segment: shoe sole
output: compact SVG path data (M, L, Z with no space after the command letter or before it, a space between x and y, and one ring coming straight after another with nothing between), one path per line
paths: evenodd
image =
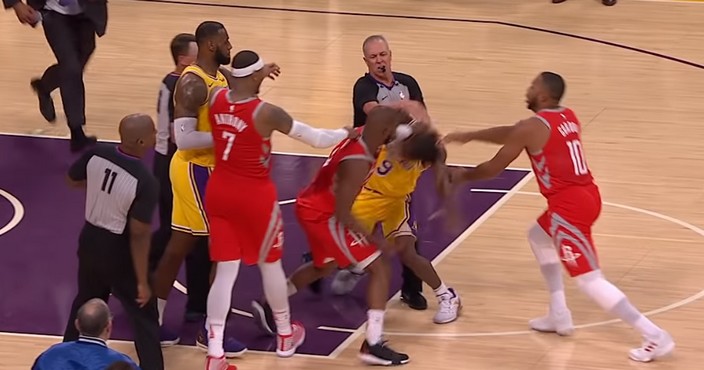
M180 342L180 338L177 338L177 339L169 341L160 341L160 344L162 348L174 346Z
M366 364L370 365L385 366L397 366L404 365L410 362L410 358L402 361L398 364L394 364L392 361L388 360L381 359L377 357L370 354L364 353L360 353L358 356L359 359Z
M246 348L241 351L237 352L225 352L225 358L229 359L242 357L248 350ZM196 346L207 353L208 351L208 346L200 342L196 341Z
M304 332L302 337L296 345L294 345L292 349L287 351L279 351L277 348L276 354L277 352L277 356L284 358L292 357L295 353L298 347L299 347L304 343L305 339L305 332Z
M650 359L646 361L640 359L634 358L629 352L629 358L634 361L644 363L648 363L667 356L671 354L675 348L675 344L673 340L669 345L665 347L665 349L664 353L660 355L654 356Z
M275 337L276 335L275 331L271 328L269 326L266 320L266 315L262 306L255 301L251 304L253 311L253 317L257 326L269 336Z

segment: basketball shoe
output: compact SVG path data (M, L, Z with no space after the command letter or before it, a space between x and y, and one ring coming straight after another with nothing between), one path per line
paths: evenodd
M348 269L344 269L337 272L330 286L333 293L337 295L345 295L350 293L354 289L357 284L362 278L364 276L364 272L353 271Z
M387 346L387 341L383 340L374 345L371 345L365 340L362 344L359 355L360 360L365 363L371 365L378 365L385 366L400 365L408 363L411 360L407 354L397 352Z
M246 353L248 349L244 344L232 337L225 336L223 346L226 358L236 358L240 357ZM202 327L199 331L196 340L196 346L204 351L208 351L208 346L209 336L205 328Z
M641 347L630 350L629 354L629 358L635 361L642 362L650 362L658 358L663 357L671 353L675 347L675 343L669 333L662 331L658 337L654 338L644 338L643 343Z
M542 332L553 332L563 336L568 336L572 335L574 328L570 309L559 313L550 312L548 315L528 321L531 329Z
M218 358L207 356L206 361L205 370L237 370L237 367L228 363L224 356Z
M453 288L448 288L449 294L443 294L437 297L439 306L433 320L437 324L443 324L452 322L456 320L462 307L460 298Z
M279 357L292 357L298 347L304 342L305 338L305 329L301 323L295 321L291 323L291 328L292 332L288 335L277 334L277 347L276 352Z

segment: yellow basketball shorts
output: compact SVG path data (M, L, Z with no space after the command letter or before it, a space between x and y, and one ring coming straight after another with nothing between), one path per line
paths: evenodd
M208 236L210 230L204 207L205 193L208 180L212 172L212 167L201 166L184 160L175 155L172 159L170 166L170 178L172 185L173 199L172 222L171 226L173 230L179 231L191 234L195 236Z
M416 226L415 219L411 211L410 202L411 196L399 197L389 197L364 189L355 200L352 209L352 214L362 227L371 233L378 224L380 224L384 237L390 240L400 236L406 235L416 237Z

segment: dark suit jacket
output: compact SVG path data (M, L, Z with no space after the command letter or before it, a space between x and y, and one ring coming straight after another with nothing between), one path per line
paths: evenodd
M84 9L84 13L95 25L96 29L96 33L99 37L104 35L106 30L108 14L107 13L107 0L78 0ZM37 10L43 9L46 3L46 0L27 0L28 5ZM5 8L10 8L22 0L2 0Z

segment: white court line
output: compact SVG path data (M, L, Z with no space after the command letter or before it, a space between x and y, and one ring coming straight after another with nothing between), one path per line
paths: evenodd
M24 216L25 212L24 208L21 202L14 196L8 192L0 188L0 196L8 200L12 206L14 210L13 217L9 220L7 224L0 229L0 235L7 233L19 224Z
M628 239L647 240L668 242L685 243L695 243L700 244L702 241L685 239L670 238L650 237L646 236L626 235L610 234L594 233L593 236L606 237L619 238Z
M62 336L23 333L5 332L0 332L0 336L45 339L62 340ZM321 359L332 359L328 356L312 355L295 353L294 357ZM188 345L178 344L170 347L179 347L189 349L197 350L203 353L207 352L206 351L194 345ZM248 349L246 353L250 353L276 356L276 352L260 351ZM116 340L110 339L107 344L115 343L119 344L134 345L134 341ZM234 360L242 360L238 358Z
M458 333L432 333L394 332L384 332L385 335L394 336L423 337L457 338L464 337L478 337L519 335L536 334L536 331L528 330L523 330L519 331L490 332ZM687 222L656 212L634 207L604 201L602 204L641 213L667 221L671 222L688 229L703 237L704 237L704 230ZM691 303L704 297L704 289L699 292L672 304L643 313L646 316L650 316L655 315L673 310ZM522 192L515 187L511 190L485 189L472 189L473 192L498 193L507 193L506 197L509 195L526 195L539 196L542 194L535 192ZM575 329L581 329L608 325L623 322L619 319L614 319L599 322L583 324L574 326ZM317 329L352 333L352 336L359 335L359 329L355 331L344 328L329 327L325 326Z
M533 178L533 172L529 172L515 185L510 190L504 191L507 194L495 203L474 222L447 247L437 256L432 260L432 265L437 266L443 260L453 251L480 226L511 198L518 193L521 188ZM362 334L366 321L362 325L355 330L342 328L322 327L317 328L323 330L342 331L350 330L351 335L329 354L331 358L336 358ZM399 298L401 294L400 289L389 301L395 300Z
M37 134L29 134L5 132L0 132L0 135L8 136L25 137L68 140L68 137L64 136L51 135ZM284 151L272 151L272 154L291 156L309 157L320 158L327 158L329 154L301 153L290 152ZM506 170L519 171L531 171L531 168L511 167L507 167ZM448 163L447 166L464 167L474 167L474 165ZM119 140L100 139L99 142L110 143L119 143Z

